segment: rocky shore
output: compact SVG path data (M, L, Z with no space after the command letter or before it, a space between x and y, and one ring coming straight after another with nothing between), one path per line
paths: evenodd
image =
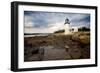
M45 36L27 37L24 37L24 61L28 62L29 61L39 61L54 60L65 60L80 59L86 59L90 58L90 33L88 32L76 32L78 33L74 33L70 35L57 35L59 34L55 35L57 34L53 35Z

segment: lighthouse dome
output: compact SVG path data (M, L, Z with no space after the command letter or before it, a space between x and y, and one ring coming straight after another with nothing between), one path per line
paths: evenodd
M65 21L64 25L65 24L70 24L70 22L68 18L66 18Z

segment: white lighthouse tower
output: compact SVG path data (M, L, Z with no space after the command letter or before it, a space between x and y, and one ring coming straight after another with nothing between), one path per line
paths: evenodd
M63 34L67 35L70 34L70 22L68 18L66 18L65 21L64 25L65 33Z

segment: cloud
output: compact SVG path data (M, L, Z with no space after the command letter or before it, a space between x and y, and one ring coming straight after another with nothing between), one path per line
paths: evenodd
M73 26L79 27L80 26L84 26L89 27L90 25L90 14L75 13L67 13L53 12L46 12L32 11L24 11L24 15L25 19L24 21L25 25L25 32L30 33L52 33L57 30L62 29L65 27L63 26L65 22L66 17L69 18L70 22L70 24L73 28ZM29 27L31 28L26 28Z
M73 18L72 23L71 21L71 26L75 26L79 27L82 26L89 27L90 25L90 15L86 15L88 14L84 15L78 15L77 17Z
M48 24L53 26L50 27L44 28L38 28L32 27L34 28L29 28L25 27L25 33L51 33L56 31L59 30L63 29L64 24L63 26L62 24L64 23L62 22L58 23L52 24Z
M33 27L34 26L34 22L31 20L34 19L30 16L26 15L24 17L24 26L27 27Z

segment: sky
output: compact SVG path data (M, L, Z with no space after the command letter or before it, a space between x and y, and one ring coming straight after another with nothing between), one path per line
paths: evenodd
M81 27L85 26L86 27L90 27L90 14L76 13L70 13L56 12L48 12L34 11L24 11L24 25L25 29L24 27L24 33L52 33L58 30L64 29L64 27L65 19L68 18L70 22L70 27Z

